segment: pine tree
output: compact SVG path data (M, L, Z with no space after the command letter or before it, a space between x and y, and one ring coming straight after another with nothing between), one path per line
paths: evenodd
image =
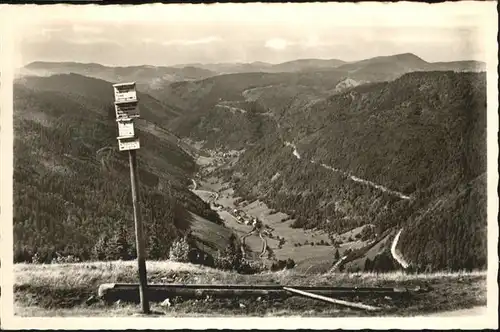
M372 263L370 259L371 258L366 258L364 266L364 271L371 271L372 267Z
M118 231L117 237L117 241L118 253L119 259L126 260L127 260L131 259L130 254L129 256L130 248L130 244L128 241L128 233L126 228L123 224L123 222Z
M161 244L161 240L158 234L155 232L149 236L148 247L148 258L153 260L157 260L163 258L163 257L166 252L164 252Z
M237 242L236 238L233 233L230 238L230 241L227 247L223 251L219 251L216 258L215 263L216 267L225 270L239 270L242 262L243 256Z
M190 247L186 237L183 236L174 241L171 247L169 252L169 256L170 260L180 262L189 262L189 255Z
M120 251L118 236L119 235L115 234L109 240L106 247L105 252L106 260L116 260L120 259L119 255Z
M92 259L96 261L102 261L107 259L107 254L106 254L108 242L109 241L107 236L103 234L98 240L92 249L91 256Z

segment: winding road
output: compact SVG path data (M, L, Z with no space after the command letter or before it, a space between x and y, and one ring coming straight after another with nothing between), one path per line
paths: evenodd
M263 244L263 248L261 253L258 257L263 257L267 251L267 240L262 236L262 232L260 230L254 229L248 233L240 237L241 246L241 250L244 257L246 253L244 248L245 238L255 233L256 232L258 232L258 235L261 239ZM193 179L191 179L193 184L193 188L192 191L195 192L195 191L199 193L207 193L211 195L211 199L210 202L213 203L219 198L219 193L217 192L205 190L197 190L197 182ZM226 212L239 223L239 221L231 212L227 211Z
M255 232L258 232L258 236L261 238L263 246L262 249L261 254L258 256L261 258L264 256L267 251L267 240L263 237L261 232L255 229L240 237L241 246L241 250L244 257L245 257L246 253L244 248L245 240L247 237L255 234Z
M232 106L224 104L223 105L223 102L216 104L215 108L216 107L223 108L233 113L234 115L237 111L238 112L243 114L247 112L246 110Z
M329 170L340 173L346 176L355 182L362 183L366 185L370 186L376 189L396 196L402 199L410 201L411 197L402 193L388 188L384 186L365 179L360 178L352 174L333 167L325 164L321 164L322 167ZM276 119L274 114L266 113L275 123L278 129L279 135L285 146L292 147L293 149L292 153L296 159L301 159L301 155L298 150L295 144L291 142L284 140L283 135L279 131L281 127L279 119ZM248 101L250 101L248 94L253 90L257 88L251 88L243 91L242 96ZM315 163L314 159L309 161L312 163ZM224 107L226 105L219 105Z
M368 180L363 179L349 173L333 167L325 164L321 162L320 166L331 171L340 173L350 178L352 181L362 183L372 187L378 190L397 196L402 199L408 200L412 198L411 197L403 194L403 193L390 189L384 186L380 185ZM301 156L298 151L296 146L292 143L288 142L284 142L284 146L288 146L294 148L292 153L297 159L301 159ZM313 160L310 160L310 163L317 163Z
M401 254L398 252L396 248L401 234L403 230L402 228L395 236L391 246L391 254L394 259L405 269L409 266L409 263L405 261Z
M342 257L332 266L332 267L329 272L336 272L337 269L340 265L347 257L347 255Z

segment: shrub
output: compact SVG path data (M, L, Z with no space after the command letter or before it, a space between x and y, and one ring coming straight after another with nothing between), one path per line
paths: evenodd
M169 256L170 260L178 262L189 262L189 257L190 247L186 237L180 237L173 242L171 248L170 246Z
M268 259L274 259L275 256L274 252L271 248L267 248L267 255Z
M286 261L286 269L290 269L294 268L296 264L294 260L290 258L289 257Z
M108 237L105 235L100 237L92 249L91 256L92 260L97 261L102 261L106 260L107 256L106 253L107 249Z
M364 241L368 240L373 237L375 236L375 231L374 227L366 226L368 227L363 228L363 230L359 233L360 235L360 239Z
M80 259L78 257L71 255L64 256L56 252L56 257L52 259L51 264L63 264L76 263L80 262Z
M244 274L253 274L261 272L266 268L263 264L256 261L251 261L244 258L243 257L239 265L237 272Z
M215 267L224 270L239 270L243 259L242 254L238 247L238 246L234 237L232 237L230 244L222 251L218 251L216 258L214 263Z
M131 249L129 244L127 241L127 234L125 229L121 228L108 242L106 246L107 252L107 256L108 260L113 260L117 259L122 260L129 260L132 258L130 254Z
M279 260L275 262L273 262L270 268L271 271L277 271L285 269L290 269L294 268L296 264L293 259L288 258L287 260Z
M42 262L42 260L38 252L36 253L32 256L32 260L31 260L33 264L41 264Z

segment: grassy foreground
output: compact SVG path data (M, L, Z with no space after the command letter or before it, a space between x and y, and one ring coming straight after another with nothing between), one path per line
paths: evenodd
M409 316L476 307L486 305L486 272L461 273L405 274L400 272L383 274L363 273L335 273L302 275L292 271L269 272L253 275L242 275L201 266L167 261L149 261L147 265L149 283L222 284L278 284L285 285L352 286L366 287L371 286L398 287L428 286L432 288L431 292L418 294L410 298L375 298L357 299L363 303L376 305L385 309L375 315ZM97 294L97 289L101 283L124 282L137 282L137 270L135 261L125 262L120 261L46 265L16 264L14 269L15 277L15 314L22 316L124 316L138 314L139 308L136 304L118 303L108 305L100 302L86 303L87 299ZM274 316L291 315L333 317L371 315L374 314L348 309L311 299L294 296L285 300L247 299L216 299L194 300L170 299L172 306L164 307L157 303L152 304L152 308L158 315L179 316Z

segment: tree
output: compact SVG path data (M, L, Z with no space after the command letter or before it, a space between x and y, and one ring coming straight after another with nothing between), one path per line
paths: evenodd
M120 223L120 225L116 233L112 238L108 244L111 252L114 259L127 260L131 259L130 254L130 245L128 241L128 233L124 223Z
M189 257L190 247L186 237L182 236L184 237L180 237L173 242L169 252L169 256L170 260L178 262L189 262Z
M366 258L364 266L364 271L371 271L372 267L372 260L371 262L370 258Z
M92 249L91 255L91 259L97 261L102 261L107 259L108 239L107 235L102 235L98 240Z
M340 254L338 249L336 249L334 256L334 257L337 262L340 258Z
M230 241L228 245L223 251L219 251L215 260L215 267L225 270L239 270L242 260L242 255L241 251L238 246L236 238L233 233L230 238Z

